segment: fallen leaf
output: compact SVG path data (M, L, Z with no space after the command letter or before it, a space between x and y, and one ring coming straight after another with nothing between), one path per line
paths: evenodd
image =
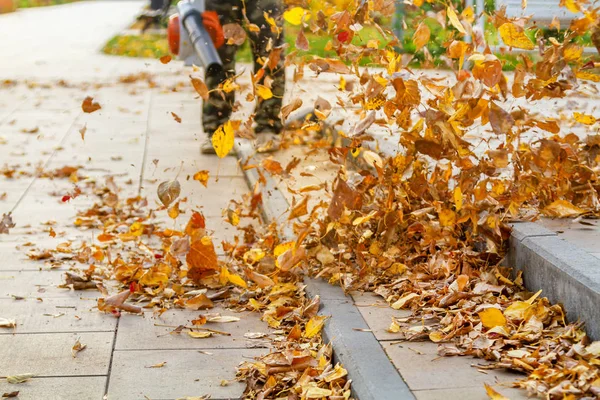
M481 321L484 327L489 328L493 328L497 326L502 326L506 325L506 318L498 308L490 307L478 313Z
M0 328L15 328L16 326L16 321L13 319L9 319L0 317Z
M160 368L164 367L167 363L166 361L164 362L159 363L149 366L144 367L146 368Z
M509 400L508 398L504 396L499 393L486 383L484 383L485 389L488 396L491 400Z
M176 113L172 112L171 113L171 114L176 122L181 123L182 121L181 119Z
M77 354L82 351L88 346L86 345L81 343L79 338L78 338L72 348L72 357L75 358L76 358Z
M307 322L303 336L307 338L312 338L316 336L316 335L320 333L324 325L325 321L329 317L325 316L314 316Z
M19 392L20 391L14 391L12 392L7 392L3 393L2 397L5 398L13 398L18 396Z
M193 331L187 331L188 335L193 338L200 339L204 338L208 338L212 336L212 332L204 331L197 332Z
M208 318L207 319L208 322L223 323L237 322L240 321L240 317L228 316L217 316Z
M580 215L586 211L574 205L568 201L560 199L553 202L549 205L544 208L543 211L546 215L563 218L570 217L574 217Z
M159 59L162 64L168 64L172 59L173 58L169 55L165 55L161 57Z
M31 373L26 373L24 374L20 374L6 377L7 382L11 384L18 384L23 383L28 381L36 375Z

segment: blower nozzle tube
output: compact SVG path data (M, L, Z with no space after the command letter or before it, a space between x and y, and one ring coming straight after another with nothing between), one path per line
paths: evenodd
M196 9L192 7L186 2L181 2L179 5L182 24L188 35L192 45L202 65L207 72L217 72L223 70L222 62L220 58L209 34L204 27L201 13Z

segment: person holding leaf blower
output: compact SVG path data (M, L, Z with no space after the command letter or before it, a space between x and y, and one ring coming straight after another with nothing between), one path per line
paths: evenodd
M212 135L220 126L228 121L232 113L235 97L235 91L218 90L219 86L235 76L235 55L240 44L240 34L246 33L249 39L254 61L254 71L260 78L257 83L262 90L257 93L257 106L254 117L255 147L258 152L266 152L278 150L281 142L280 136L283 126L279 116L285 87L284 51L281 47L284 42L282 26L283 6L282 0L206 0L206 10L203 14L203 22L213 41L223 64L223 68L206 72L205 81L210 91L208 100L204 102L202 113L203 128L207 136L201 146L201 153L208 154L215 154L211 139ZM223 31L223 25L230 32L237 33L226 42Z

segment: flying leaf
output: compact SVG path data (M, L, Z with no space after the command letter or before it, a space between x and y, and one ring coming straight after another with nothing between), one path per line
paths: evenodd
M301 7L292 7L284 12L283 16L285 20L289 23L293 25L300 25L302 22L303 16L305 21L310 20L310 13L306 10Z
M161 183L158 187L157 192L159 199L164 206L167 207L180 195L181 189L180 183L176 180L166 181Z
M273 94L270 88L264 85L262 85L258 84L257 86L256 84L256 93L258 96L264 100L267 100L273 97Z
M286 105L281 108L281 115L283 120L286 120L292 112L298 109L303 104L302 99L298 98L293 99L290 103Z
M209 96L209 92L208 88L202 79L189 75L190 78L193 86L196 91L200 96L203 100L208 100Z
M236 23L229 23L223 25L223 33L228 45L232 45L241 46L245 41L247 36L246 32L243 27Z
M291 220L295 218L298 218L307 214L308 212L307 208L309 196L305 196L302 200L296 203L294 198L291 210L288 216L288 220Z
M4 214L2 215L2 219L0 221L0 234L9 234L9 229L15 227L15 224L12 219L11 213L9 212L8 214Z
M194 241L190 246L190 250L186 256L186 261L188 265L189 269L187 274L189 278L199 283L203 277L207 272L219 270L218 260L211 237L205 236L202 239Z
M207 170L202 170L200 171L199 171L193 175L193 179L200 182L204 187L207 187L207 185L209 178L209 171Z
M577 112L574 112L573 116L576 121L583 124L588 125L592 125L596 123L597 119L591 115L581 113Z
M303 30L299 30L295 43L295 47L300 50L307 51L309 50L309 43L305 35Z
M273 175L279 175L283 173L284 171L281 165L278 161L276 161L271 158L267 158L262 161L262 165L264 169Z
M464 34L466 34L466 32L456 13L452 7L447 7L447 15L450 22L458 31Z
M182 120L181 119L176 113L172 112L171 113L171 114L176 122L181 123Z
M234 129L231 120L228 120L225 124L220 126L214 133L212 137L212 143L216 153L219 158L226 157L232 149L234 145Z
M92 97L88 96L83 100L82 105L82 110L86 113L92 113L102 108L101 107L97 102L94 102Z
M172 60L172 56L168 55L163 55L165 56L160 57L160 59L159 59L162 64L167 64Z
M481 321L484 327L489 328L493 328L497 326L502 326L506 325L506 319L502 312L498 308L490 307L478 313Z
M79 129L79 132L81 136L82 140L85 140L85 136L87 129L87 125L84 125L83 127Z
M413 35L413 42L416 48L415 51L418 51L428 43L430 39L431 32L428 26L422 21L418 26Z
M500 26L498 30L503 42L508 46L522 49L527 50L532 50L535 48L535 44L527 37L522 29L518 27L511 23L505 23Z

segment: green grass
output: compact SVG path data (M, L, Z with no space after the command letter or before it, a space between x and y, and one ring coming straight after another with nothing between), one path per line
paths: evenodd
M138 57L159 58L169 53L167 40L165 35L151 34L143 34L141 35L128 35L124 36L118 35L110 39L103 48L103 52L107 54L131 57ZM331 38L323 36L305 33L310 45L310 51L299 51L297 55L301 56L314 55L322 57L333 57L337 55L334 50L325 50ZM365 27L362 31L355 35L352 42L357 45L366 44L369 39L375 39L379 41L380 48L384 47L386 43L385 39L375 28ZM300 28L293 26L285 26L285 40L288 45L288 52L296 51L295 42ZM252 55L248 40L238 50L236 57L237 62L252 62ZM361 66L370 63L369 59L366 58L360 61Z
M78 0L18 0L18 8L26 8L41 7L48 6L65 4L70 3L77 1Z
M165 55L169 54L168 43L165 35L153 34L144 34L140 35L116 35L107 42L102 51L107 54L131 57L159 58Z

